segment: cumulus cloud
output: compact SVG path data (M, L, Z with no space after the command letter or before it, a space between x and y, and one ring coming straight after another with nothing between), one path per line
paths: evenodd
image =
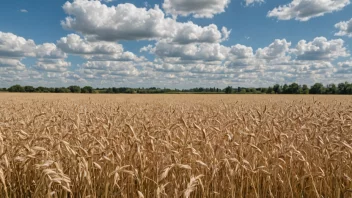
M251 66L258 65L259 61L255 58L252 47L250 47L243 45L237 44L233 46L232 45L229 49L229 52L225 62L224 65L229 68L233 68L246 67Z
M163 4L163 7L166 12L167 13L173 15L175 18L177 15L184 16L193 15L193 17L198 18L213 18L214 15L219 14L225 12L225 8L230 4L230 0L191 0L193 1L187 0L165 0Z
M197 25L196 26L193 22L190 22L186 23L177 23L176 31L175 32L172 36L172 40L170 41L181 44L198 43L217 43L228 39L229 36L231 31L230 31L225 27L222 28L221 32L219 31L217 26L214 24L205 27L201 27Z
M45 43L41 45L36 45L34 41L29 39L27 41L25 38L15 35L11 33L6 33L0 32L0 57L15 58L31 57L46 58L50 58L54 59L65 58L67 57L67 55L59 49L58 49L56 45L52 43Z
M180 73L184 72L188 73L205 74L205 73L212 74L225 74L228 69L225 67L217 64L209 63L198 63L186 64L170 63L164 62L161 64L153 64L153 67L156 71L174 73Z
M1 58L0 59L0 68L3 67L10 68L8 67L13 68L17 70L22 70L26 67L25 66L24 64L20 62L21 61L17 59Z
M68 67L72 65L71 64L70 62L67 62L61 59L38 59L34 68L38 70L42 70L48 72L62 72L67 71Z
M335 33L335 36L345 36L352 37L352 18L348 21L343 21L336 24L335 23L335 28L339 29L339 32Z
M338 66L336 69L336 73L341 74L352 74L352 61L346 61L344 62L340 62L337 64Z
M300 41L293 49L291 43L285 39L277 39L267 46L256 50L249 46L239 44L229 47L224 46L220 44L205 44L207 43L197 44L193 43L184 45L172 43L162 40L157 42L155 46L150 45L140 50L143 51L148 51L156 55L156 59L150 66L155 73L160 72L170 74L180 81L188 78L187 82L192 82L188 79L198 78L201 81L205 81L209 82L219 80L227 81L246 82L250 84L257 83L271 84L280 82L284 83L297 81L304 82L323 79L333 75L334 66L331 62L339 57L344 57L349 55L342 40L328 40L323 37L318 37L311 41Z
M128 40L151 39L157 37L162 37L169 32L162 26L167 26L167 24L160 23L164 18L164 14L157 6L153 9L138 8L132 4L127 3L109 7L99 1L76 0L72 2L66 2L63 7L64 11L71 16L67 17L66 20L61 22L62 26L65 28L72 29L87 35L93 36L100 40Z
M202 42L206 42L210 43L215 42L219 42L227 38L230 32L225 28L220 32L215 24L204 27L200 27L192 22L181 23L171 18L166 18L164 12L157 6L149 9L143 8L138 8L134 5L128 3L115 6L108 6L98 1L75 0L72 2L66 2L63 7L66 13L69 15L61 24L64 28L71 29L81 33L91 39L108 41L127 40L147 40L168 39L173 42L183 43Z
M8 33L0 32L0 57L18 57L31 56L35 56L35 51L36 45L34 41L29 39L27 40L24 38L11 33Z
M28 13L29 12L25 9L21 9L20 12L24 13Z
M96 42L91 42L86 39L82 39L79 35L75 34L70 34L66 37L61 38L57 43L57 46L67 53L74 54L111 54L122 53L123 49L122 45L116 43L110 42L102 42L104 41Z
M132 62L125 62L105 61L89 61L81 65L84 70L85 74L91 75L94 76L104 76L108 75L117 76L137 76L139 75L139 71L137 70L136 65Z
M207 43L195 44L196 43L184 45L170 43L163 41L159 41L156 45L152 50L152 52L156 54L159 57L176 57L181 59L182 60L191 60L214 61L220 61L225 59L227 54L228 49L225 47L217 43L211 44Z
M24 71L27 70L26 66L20 61L23 59L29 57L37 58L37 61L33 68L43 71L58 72L66 71L71 64L65 61L67 54L60 49L53 43L45 43L40 45L36 45L34 41L29 39L28 40L24 38L11 33L6 33L0 32L0 67L10 68L14 70ZM2 70L2 72L9 72L7 68L6 70Z
M268 12L268 17L275 17L281 20L288 20L293 19L301 21L307 21L312 18L322 16L326 14L341 10L346 6L350 4L350 0L292 0L292 2L288 4L280 6Z
M57 47L55 44L51 43L44 43L44 44L36 46L35 54L36 52L36 57L40 58L57 59L62 59L67 58L67 55L62 51L58 48Z
M318 37L313 40L314 41L308 42L304 40L299 41L295 49L294 48L294 53L297 57L298 60L333 60L339 57L345 57L349 56L349 54L347 50L344 46L344 42L342 39L328 40L324 37Z
M234 56L235 58L240 59L249 58L253 57L253 51L252 47L248 47L243 45L237 44L236 45L231 47L230 50L230 54Z
M114 42L98 41L90 41L86 39L82 39L79 35L75 34L71 34L66 37L61 38L57 43L58 47L65 52L71 54L80 55L86 59L102 60L129 61L127 60L135 61L139 61L144 59L140 58L131 52L125 52L122 45Z
M269 59L269 60L285 56L288 51L289 51L289 47L291 46L291 43L286 41L285 39L279 40L281 39L277 39L267 47L263 48L264 49L260 48L256 51L256 56L259 58L265 59Z
M245 0L246 7L247 6L248 6L252 4L259 3L263 3L266 1L264 0Z

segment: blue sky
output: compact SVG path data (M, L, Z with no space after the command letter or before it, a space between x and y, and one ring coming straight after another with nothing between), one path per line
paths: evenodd
M295 82L303 84L342 82L351 79L352 73L351 47L352 43L352 6L349 0L196 0L169 0L131 1L115 0L111 1L65 0L46 1L42 0L2 0L0 10L0 87L6 87L15 84L29 85L64 86L74 84L98 87L120 86L143 87L152 86L178 88L184 88L204 86L266 86L278 83L290 83Z

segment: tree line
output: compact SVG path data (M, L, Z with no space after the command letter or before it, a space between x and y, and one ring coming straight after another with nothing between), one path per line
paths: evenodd
M348 94L352 94L352 84L345 82L346 83L333 84L335 83L329 84L328 83L325 87L322 83L316 83L313 85L309 87L308 85L300 85L296 83L280 85L278 84L271 86L267 88L243 88L239 87L236 89L230 86L226 88L225 89L225 93L229 94L234 93L247 94L245 93L258 94L262 93L269 94L342 94L340 95Z
M4 88L0 89L0 91L15 92L40 93L112 93L128 93L151 94L174 93L208 93L231 94L352 94L352 84L347 82L343 83L335 84L329 84L325 86L321 83L317 83L309 87L308 85L300 85L296 83L280 85L278 84L265 88L251 88L239 87L235 88L231 86L222 89L214 87L206 88L198 87L200 88L182 89L173 89L152 87L148 88L131 88L125 87L95 88L88 86L81 87L75 85L67 87L59 87L55 88L49 87L39 87L27 86L15 85L8 88Z

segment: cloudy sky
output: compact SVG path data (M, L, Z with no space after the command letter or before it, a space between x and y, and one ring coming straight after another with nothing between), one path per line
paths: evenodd
M352 81L352 6L350 0L146 0L54 0L1 0L0 13L0 87L7 87L14 84L41 86L49 86L88 85L96 87L124 86L137 87L148 87L152 86L173 88L243 86L266 86L294 82L311 85L316 82L329 83Z

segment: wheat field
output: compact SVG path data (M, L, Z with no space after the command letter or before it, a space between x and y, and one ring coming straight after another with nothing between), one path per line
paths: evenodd
M61 94L16 94L2 93L0 97L0 197L82 197L86 198L105 197L135 197L139 198L188 197L306 197L352 197L352 98L348 96L286 96L264 95L87 95Z

